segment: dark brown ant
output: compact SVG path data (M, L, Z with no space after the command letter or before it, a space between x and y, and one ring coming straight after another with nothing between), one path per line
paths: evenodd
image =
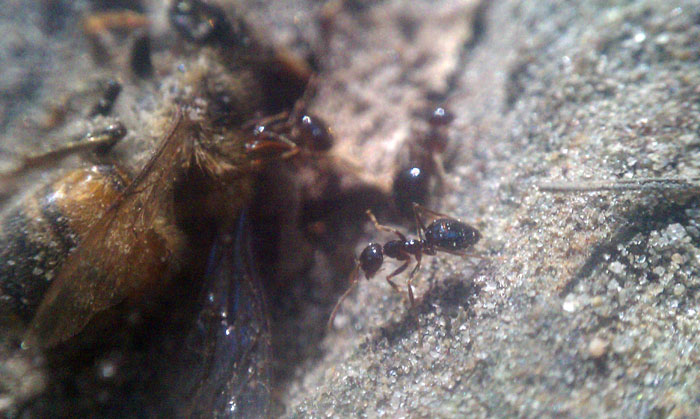
M421 205L425 205L431 188L432 180L436 175L439 182L444 182L445 174L441 156L445 152L449 139L447 129L454 119L454 115L444 107L438 105L425 117L429 127L427 132L418 136L418 140L410 145L408 164L400 166L395 175L392 188L394 200L397 209L403 216L410 217L411 204L415 202Z
M293 155L302 150L309 152L327 152L334 144L334 136L332 131L321 118L307 111L306 106L309 97L313 92L315 83L312 79L304 95L295 105L291 111L277 114L270 117L254 120L251 124L247 124L244 128L249 130L252 126L253 140L246 144L247 150L251 152L264 152L268 150L273 151L280 147L293 146L282 156L287 157Z
M367 215L378 230L389 232L397 235L398 239L388 241L383 246L379 243L371 242L361 253L355 268L351 274L352 280L351 286L341 297L334 308L328 322L329 330L341 304L358 283L360 269L368 281L378 272L382 265L385 256L404 263L386 277L386 280L395 291L400 292L399 288L391 279L404 272L408 268L412 256L417 263L410 273L407 283L408 295L411 306L415 306L415 301L412 286L412 281L420 267L423 255L433 256L440 252L471 257L483 258L483 256L465 251L474 246L481 238L480 232L474 227L447 215L430 210L416 203L412 203L412 207L419 239L409 239L402 233L396 229L379 224L371 210L367 210ZM426 226L421 216L422 212L433 215L434 220Z

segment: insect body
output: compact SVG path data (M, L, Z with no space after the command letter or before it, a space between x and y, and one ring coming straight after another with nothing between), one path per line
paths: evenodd
M475 227L445 215L427 209L414 202L413 207L419 238L411 240L398 230L379 224L372 212L368 209L367 214L377 229L393 233L398 236L398 239L388 241L383 246L378 243L372 242L361 252L358 263L353 273L352 285L343 295L333 310L328 324L329 329L340 305L357 283L358 270L362 270L367 280L371 279L381 268L385 256L394 259L403 263L386 277L386 280L394 290L400 292L398 287L391 279L408 269L412 257L417 263L409 275L407 286L410 305L414 306L414 296L411 283L416 273L419 269L424 255L432 256L440 252L444 252L463 256L482 257L477 254L466 252L480 240L481 234ZM437 217L426 226L421 216L425 212Z
M16 318L26 325L30 321L45 292L58 272L66 255L82 241L93 226L124 190L128 181L127 175L114 167L101 165L72 171L51 184L44 187L18 205L8 209L0 225L0 241L6 244L0 254L0 307L3 318Z
M254 139L247 144L250 151L264 150L269 146L275 148L292 146L290 151L295 153L301 150L312 152L326 152L333 146L334 140L332 131L321 118L307 112L303 109L304 99L300 100L291 112L285 112L275 116L256 121L253 130Z
M415 202L422 205L426 204L433 180L436 176L439 182L444 181L445 175L441 155L446 149L449 139L447 129L455 118L446 108L438 106L432 110L426 118L429 128L426 132L418 136L414 142L410 144L409 157L407 164L401 165L394 176L393 189L394 200L398 210L405 216L411 216L411 204Z

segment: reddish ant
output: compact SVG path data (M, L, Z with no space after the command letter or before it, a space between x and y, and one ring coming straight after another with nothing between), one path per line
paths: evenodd
M419 239L409 239L402 233L396 229L379 224L371 209L365 212L378 230L389 232L397 235L398 239L387 241L383 247L380 243L371 242L361 253L358 261L351 275L352 283L350 287L341 297L335 306L329 319L328 328L330 329L341 304L358 283L360 268L364 274L367 280L371 279L381 267L385 256L389 258L393 258L404 263L386 277L387 281L395 291L400 292L399 287L390 279L405 271L410 263L411 255L416 259L416 265L410 273L407 283L409 300L412 307L414 306L414 296L412 288L412 281L416 273L420 268L423 255L436 255L438 251L457 255L482 258L479 254L465 252L480 240L481 234L476 228L451 217L428 209L416 203L412 204ZM429 213L436 218L426 226L421 216L422 213Z
M309 98L315 90L316 79L312 78L304 94L296 103L292 110L280 113L269 117L256 119L243 126L247 130L252 130L253 139L246 144L246 151L251 152L262 152L280 150L288 150L282 154L283 158L290 157L302 150L312 153L328 151L333 146L335 141L333 132L321 118L309 112L306 107Z

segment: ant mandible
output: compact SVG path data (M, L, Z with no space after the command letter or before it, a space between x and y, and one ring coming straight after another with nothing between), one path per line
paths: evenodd
M398 239L388 241L384 245L374 242L369 243L361 253L356 265L351 275L352 279L351 285L335 305L328 322L328 328L330 329L341 304L359 282L359 270L361 269L368 281L380 270L385 256L404 263L386 277L386 280L395 291L400 292L399 288L391 279L406 270L411 262L411 257L415 258L416 264L410 273L407 283L408 294L411 307L415 305L412 283L413 278L420 267L423 255L435 255L439 252L443 252L463 256L483 258L480 254L466 252L480 240L481 234L476 228L447 215L430 210L416 203L412 203L419 239L409 239L402 233L396 229L379 224L373 213L368 209L366 213L377 229L396 234ZM432 214L435 218L431 223L426 226L421 216L422 213Z

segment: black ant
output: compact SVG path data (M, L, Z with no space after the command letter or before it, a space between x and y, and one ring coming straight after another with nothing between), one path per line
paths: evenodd
M341 304L358 283L360 268L368 281L380 270L385 256L404 262L386 277L387 281L395 291L400 292L399 287L390 279L405 271L408 267L412 256L416 261L416 265L410 273L407 283L409 300L412 307L415 305L412 287L412 281L416 273L420 268L423 255L436 255L439 251L457 255L482 258L479 254L465 252L480 240L481 236L480 232L474 227L449 216L430 210L416 203L412 203L419 239L409 239L402 233L396 229L379 224L371 209L365 212L378 230L390 232L397 235L398 239L387 241L383 247L380 243L370 242L361 253L358 261L351 275L352 283L350 287L341 297L334 308L329 319L328 328L330 329L334 319ZM421 213L428 213L436 217L427 227L421 217Z
M414 202L425 206L431 187L432 176L437 176L438 181L444 182L445 174L441 155L445 152L449 139L447 129L454 119L454 115L444 107L437 105L426 118L429 128L424 134L418 135L418 139L414 143L410 144L408 164L400 166L394 177L392 189L395 203L398 210L403 216L410 217L409 209Z

